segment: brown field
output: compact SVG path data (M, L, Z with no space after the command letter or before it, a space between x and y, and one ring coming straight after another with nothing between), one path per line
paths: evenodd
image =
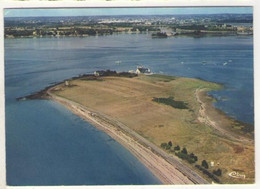
M190 167L199 172L193 165L200 164L202 160L207 160L207 163L214 162L214 167L209 166L209 172L220 168L223 174L219 178L222 183L254 183L255 166L254 161L254 142L252 133L246 134L236 128L242 128L243 124L239 123L223 114L212 106L213 99L205 94L207 91L221 89L220 85L196 79L174 77L159 75L152 75L150 76L140 76L132 78L118 77L100 77L100 80L89 80L81 78L70 81L70 86L66 86L62 84L53 88L52 93L79 103L98 112L105 114L124 124L151 142L159 146L164 142L172 141L173 146L179 145L181 149L185 146L189 154L192 152L198 157L198 161L194 164L190 164L183 160ZM182 101L187 103L188 109L180 109L152 101L153 97L162 98L174 97L174 101ZM235 170L247 177L244 178L232 178L227 174Z

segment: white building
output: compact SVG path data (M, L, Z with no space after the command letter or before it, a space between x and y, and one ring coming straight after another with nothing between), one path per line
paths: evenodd
M151 74L151 70L148 68L146 68L142 66L138 66L136 72L136 74L148 74L146 75Z

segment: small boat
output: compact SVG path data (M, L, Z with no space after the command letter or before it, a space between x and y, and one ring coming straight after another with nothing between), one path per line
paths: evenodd
M232 62L232 60L228 60L228 62Z
M223 66L225 66L229 63L225 62L224 61Z
M121 61L115 61L116 64L119 65L123 62Z

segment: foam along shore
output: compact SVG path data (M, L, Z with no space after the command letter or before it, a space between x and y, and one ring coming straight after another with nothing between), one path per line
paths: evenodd
M101 113L96 112L88 108L77 103L53 94L50 88L47 92L50 99L55 101L63 105L70 110L75 114L81 117L99 129L105 132L114 139L125 147L143 163L163 184L208 184L208 181L203 178L189 168L185 166L176 158L168 154L147 140L121 123L114 120L110 117Z

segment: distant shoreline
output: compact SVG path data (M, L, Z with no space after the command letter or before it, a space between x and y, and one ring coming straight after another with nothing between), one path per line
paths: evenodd
M228 31L203 31L200 33L189 32L187 33L178 33L175 35L168 36L168 39L169 38L188 37L192 37L196 38L203 37L220 37L239 36L253 36L253 33L239 33ZM150 34L155 33L151 31L147 32L117 32L101 34L93 35L50 35L42 35L44 36L38 35L30 35L26 36L20 35L21 36L5 35L4 37L8 39L30 38L56 38L75 37L81 37L106 36L116 35L125 34L145 34L149 33ZM151 35L151 39L154 38L167 38L167 37L156 37Z

